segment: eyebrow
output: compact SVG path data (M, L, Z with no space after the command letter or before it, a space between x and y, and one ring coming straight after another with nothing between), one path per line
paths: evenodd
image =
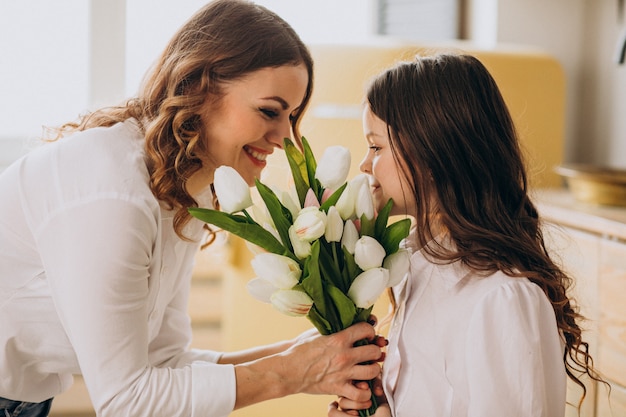
M278 102L281 106L283 110L285 110L289 108L289 104L281 97L277 96L272 96L270 97L265 97L262 99L267 100L272 100Z
M382 136L374 132L370 131L369 132L365 132L365 135L364 135L366 139L370 140L373 138L381 138Z

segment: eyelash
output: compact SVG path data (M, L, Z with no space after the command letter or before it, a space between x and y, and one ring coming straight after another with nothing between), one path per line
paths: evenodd
M278 117L279 113L273 110L264 108L260 108L260 111L267 117L271 119Z
M379 151L381 148L381 147L373 145L370 145L372 146L367 147L375 153Z

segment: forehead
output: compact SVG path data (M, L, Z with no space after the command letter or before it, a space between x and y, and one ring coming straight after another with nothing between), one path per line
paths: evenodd
M387 124L382 120L375 115L368 106L365 106L363 110L362 120L363 124L363 129L365 136L368 140L383 140L388 141L389 139L388 135Z
M276 67L263 68L249 73L241 78L225 84L224 89L224 94L232 94L240 96L248 96L254 99L279 98L286 103L288 107L296 107L300 105L304 99L309 81L308 72L304 64L296 65L287 65Z

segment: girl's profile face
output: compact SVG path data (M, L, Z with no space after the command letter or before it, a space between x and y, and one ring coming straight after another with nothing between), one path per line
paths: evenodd
M391 197L393 201L392 215L400 215L414 213L416 205L407 182L391 151L386 123L379 118L366 106L363 112L363 130L367 142L368 150L360 165L360 170L364 173L369 174L371 189L376 207L379 211Z
M211 177L206 179L212 181L212 172L221 165L227 165L236 169L249 185L253 185L255 178L259 178L262 170L266 165L266 158L277 148L282 148L284 137L291 137L290 119L303 102L309 79L305 65L292 66L286 65L279 67L264 68L253 72L241 79L227 83L223 87L224 96L216 102L209 100L205 106L203 114L207 135L206 140L207 156L203 161L205 175Z

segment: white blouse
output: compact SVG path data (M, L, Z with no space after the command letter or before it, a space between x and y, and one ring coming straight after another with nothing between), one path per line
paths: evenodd
M384 365L382 380L394 417L559 417L565 414L566 376L563 360L564 344L556 324L555 314L547 297L537 285L524 278L512 278L500 272L482 278L458 263L447 265L439 265L429 262L420 250L412 255L410 276L394 289L399 307L392 323L389 335L390 343Z
M191 329L187 308L193 262L203 232L201 222L194 219L184 232L195 241L183 241L175 234L172 223L174 213L161 205L149 189L142 134L134 121L127 121L108 128L92 129L40 147L16 162L0 175L0 397L31 402L39 402L59 394L72 384L72 374L82 374L98 416L226 416L233 410L236 392L233 365L216 365L220 353L189 349ZM211 203L210 193L195 197L201 205L207 206Z

